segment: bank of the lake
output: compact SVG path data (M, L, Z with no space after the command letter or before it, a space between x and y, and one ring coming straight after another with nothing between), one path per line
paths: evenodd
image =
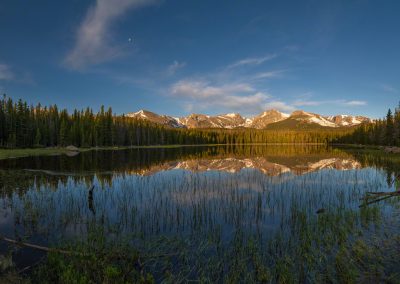
M0 148L0 160L8 159L25 157L40 156L69 155L74 155L79 152L113 150L141 149L149 149L170 148L193 147L198 147L221 146L234 146L231 144L174 144L170 145L157 145L135 146L119 146L97 147L88 147L76 148L72 149L68 147L58 147L36 148ZM276 145L324 145L321 143L300 143L296 144L292 143L253 143L249 144L234 144L237 145L255 146Z
M144 149L103 148L111 151L89 151L102 148L78 149L72 146L65 149L79 154L73 157L64 155L27 157L0 161L1 206L0 238L56 250L53 254L20 245L14 247L7 242L0 240L0 261L5 264L0 272L0 283L119 283L183 283L189 280L214 283L377 283L381 282L394 283L399 274L400 261L396 254L400 245L399 233L399 196L395 194L400 180L400 156L385 153L378 149L303 144L281 145L262 144L259 148L242 145L224 145L213 147L201 147L178 145L140 147Z
M36 148L16 148L12 149L6 148L0 148L0 160L18 158L24 157L41 156L68 155L74 155L80 152L104 150L115 150L138 149L161 148L169 148L192 147L224 146L223 145L229 146L229 144L203 144L183 145L175 144L173 145L158 145L136 146L118 146L100 147L78 148L72 149L68 147L58 147ZM370 151L394 154L400 154L400 147L363 145L357 144L329 144L332 146L343 148L349 148ZM272 145L322 145L319 143L301 143L297 144L289 143L267 143L263 144L255 143L250 144L243 144L249 146Z
M75 148L77 149L72 150L67 147L59 147L37 148L26 148L4 149L0 149L0 160L16 158L38 156L43 156L66 155L73 155L77 153L82 152L102 150L124 150L128 149L151 148L172 148L192 146L202 146L200 145L152 145L150 146L139 146L107 147ZM211 144L206 146L212 146Z

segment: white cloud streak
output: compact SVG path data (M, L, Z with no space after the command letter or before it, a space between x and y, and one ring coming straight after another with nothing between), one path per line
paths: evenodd
M300 106L298 107L305 106L318 106L324 103L324 102L319 101L303 100L297 100L292 103L295 106Z
M205 80L182 80L172 85L170 92L173 96L181 98L185 101L190 100L190 102L185 104L185 110L189 111L204 109L211 107L220 107L228 109L230 111L238 111L244 113L256 113L267 109L274 108L283 111L292 111L294 108L279 100L274 100L268 93L257 91L252 85L239 83L237 84L233 83L231 84L217 85Z
M229 65L217 72L213 72L206 75L195 78L187 78L174 83L170 87L170 95L179 98L183 105L186 111L190 112L213 108L221 109L223 111L237 111L242 113L255 114L266 109L274 108L283 111L291 111L295 108L278 99L272 97L264 90L258 86L258 82L265 79L280 77L284 71L280 70L260 72L253 74L247 69L261 64L276 57L277 55L273 54L262 57L256 57L239 60ZM170 66L178 67L178 62Z
M256 79L262 79L277 78L281 76L285 72L282 70L276 70L272 71L269 71L256 74L253 78Z
M237 61L232 64L228 65L227 69L230 69L244 66L253 65L259 65L265 62L273 59L277 57L276 53L262 57L260 57L248 58Z
M295 107L285 102L277 100L273 100L273 101L268 102L264 104L264 110L269 109L276 109L285 112L291 112L295 110Z
M233 110L259 110L260 106L270 97L266 94L260 92L256 92L253 87L247 84L236 84L214 85L207 81L191 80L182 80L171 86L171 93L173 96L181 98L185 100L190 99L193 105L200 109L212 106L213 107L222 107Z
M95 5L90 8L87 13L77 32L76 41L75 45L65 58L64 63L70 68L80 70L85 68L90 65L108 61L123 54L121 48L117 45L112 45L111 42L112 38L111 33L111 26L116 20L130 9L137 8L145 5L154 3L156 1L150 0L97 0Z
M286 70L268 70L261 71L260 68L252 69L277 56L273 54L268 56L246 58L237 61L229 65L224 66L215 71L188 77L175 78L179 71L187 66L186 62L175 60L168 66L161 71L152 73L152 79L148 80L140 80L130 75L120 76L114 76L118 83L127 83L141 86L150 90L157 89L158 94L179 98L178 103L188 112L202 110L209 108L220 111L229 111L236 110L242 112L255 113L270 106L286 111L293 108L280 101L279 99L272 99L268 94L266 89L260 87L260 83L266 79L281 78ZM154 84L155 81L162 85L164 83L169 85L158 87Z
M343 105L348 106L362 106L367 105L367 102L365 101L351 100L353 101L345 101L344 100Z
M224 96L234 93L234 94L241 93L246 93L253 92L254 88L247 84L230 84L217 86L213 85L206 81L194 80L181 80L172 86L171 93L176 96L180 96L192 98L196 99L213 98Z
M292 105L297 107L312 106L318 106L328 104L337 105L346 107L361 106L367 105L367 101L351 100L327 100L323 101L305 100L295 100L292 104Z
M249 58L237 61L231 64L217 72L209 73L203 76L185 78L170 85L169 90L169 94L175 98L179 98L179 102L183 105L185 110L189 112L214 109L223 112L237 111L241 113L251 114L255 114L268 109L275 109L286 112L291 112L298 108L307 107L311 107L330 104L342 107L355 107L367 105L367 101L353 100L311 100L312 93L310 92L297 96L296 100L286 101L272 96L264 90L265 85L260 83L265 79L281 78L286 70L276 70L261 72L257 70L251 70L252 66L261 64L266 61L275 57L275 55L257 58ZM176 69L181 65L176 60L169 68Z

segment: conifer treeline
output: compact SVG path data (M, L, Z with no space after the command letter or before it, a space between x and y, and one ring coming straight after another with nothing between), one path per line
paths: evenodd
M190 135L160 126L143 120L139 120L121 116L114 116L111 108L106 109L102 106L99 112L95 114L92 110L88 108L80 111L75 109L70 115L65 109L61 110L55 105L47 107L40 104L36 106L28 106L26 102L19 100L15 102L10 98L4 96L0 101L0 146L12 148L17 147L48 147L74 145L80 147L109 146L150 145L156 145L173 144L179 141L190 144L203 142L202 138L192 134Z
M71 114L64 110L60 110L56 105L48 106L30 106L22 100L15 102L4 95L0 100L0 147L17 148L30 147L48 147L74 145L80 147L111 146L131 146L185 144L235 144L258 143L327 143L339 140L341 136L348 135L352 130L344 130L282 131L241 129L231 130L203 129L173 129L143 120L113 115L111 108L106 109L102 106L99 112L95 113L89 108L82 110L74 110Z
M373 145L400 146L400 104L395 109L393 113L391 109L389 109L385 118L383 119L379 119L372 123L364 124L359 127L353 132L340 138L339 138L338 142L354 144Z

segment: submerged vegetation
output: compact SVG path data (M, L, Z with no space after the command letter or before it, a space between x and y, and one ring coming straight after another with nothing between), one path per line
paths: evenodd
M393 192L396 188L396 182L400 169L393 156L384 156L361 149L334 149L321 145L311 146L237 147L218 146L197 148L141 149L85 152L71 158L62 156L28 158L2 161L1 187L2 233L14 239L60 249L72 253L45 253L22 247L1 246L5 263L8 256L9 265L2 265L2 277L18 277L34 283L151 283L156 282L181 283L193 281L208 282L312 283L331 282L335 283L378 282L397 283L400 261L396 254L400 246L398 234L399 196L359 208L368 192ZM338 170L334 168L300 172L282 172L276 175L269 175L256 169L247 169L232 173L225 171L196 172L177 169L141 175L142 170L156 164L187 159L229 159L238 158L266 157L269 161L295 167L337 157L346 160L356 159L361 168ZM27 254L31 256L28 263L22 261Z
M400 248L398 232L400 207L400 157L372 149L361 148L341 149L328 146L330 142L397 145L399 109L393 117L390 111L386 119L354 129L288 131L276 130L258 130L174 129L122 116L113 115L112 110L102 108L96 115L89 109L69 113L65 110L59 111L57 107L28 106L22 101L15 102L5 97L0 102L0 146L10 149L0 150L0 212L3 218L0 225L2 241L0 245L0 281L23 283L183 283L192 281L238 283L369 283L377 282L398 283L400 260L396 254ZM321 143L318 145L274 146L267 143ZM63 147L71 144L80 147L70 156L56 154L72 152ZM174 147L178 144L224 144L199 147ZM28 243L38 244L49 250L35 251L35 245L26 247ZM17 159L1 159L18 156L36 156ZM263 147L256 146L251 143L262 143Z

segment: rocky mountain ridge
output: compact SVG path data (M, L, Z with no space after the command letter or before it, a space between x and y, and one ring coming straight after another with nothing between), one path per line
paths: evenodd
M237 113L231 113L212 116L203 114L191 114L185 117L174 117L166 115L160 115L149 111L143 110L133 113L126 114L125 116L140 119L144 119L156 123L176 128L218 128L223 129L246 128L264 129L279 122L288 122L313 125L324 127L329 127L333 128L340 127L350 127L372 121L368 118L363 116L341 115L331 116L325 116L300 110L295 111L290 114L288 114L272 109L253 117L246 118Z

